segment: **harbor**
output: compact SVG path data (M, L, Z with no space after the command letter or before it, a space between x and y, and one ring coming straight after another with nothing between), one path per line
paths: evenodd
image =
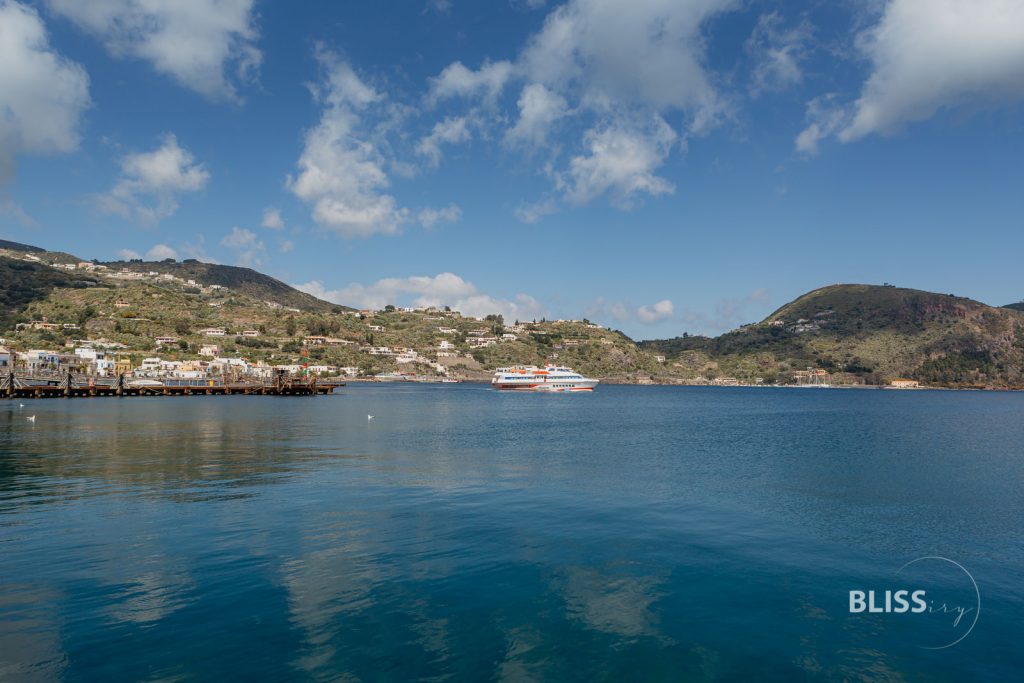
M69 372L62 377L21 375L11 372L0 379L0 396L12 399L123 397L158 396L216 396L239 395L270 396L307 396L330 395L339 387L345 386L344 382L325 380L312 376L305 378L294 378L283 373L268 381L256 382L250 381L226 382L213 379L191 380L138 380L129 378L122 374L114 378L81 377Z

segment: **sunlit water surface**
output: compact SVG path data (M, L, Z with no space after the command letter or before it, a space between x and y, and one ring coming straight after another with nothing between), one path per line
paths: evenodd
M1024 394L603 386L591 395L508 394L477 385L361 385L319 398L191 397L0 402L0 679L129 680L445 680L1012 680L1024 670L1024 540ZM897 589L926 576L895 575L904 563L924 555L954 559L976 579L983 606L973 632L952 648L926 650L964 632L971 614L955 629L948 615L849 614L850 589ZM974 605L965 574L935 571L934 584L965 605Z

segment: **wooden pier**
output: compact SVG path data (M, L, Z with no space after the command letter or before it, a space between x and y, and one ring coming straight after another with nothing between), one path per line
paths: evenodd
M319 381L315 378L298 380L280 377L271 382L259 383L218 383L209 380L182 384L149 384L133 383L122 376L100 380L96 378L77 378L71 373L67 373L62 379L22 377L9 373L0 380L0 397L25 399L42 398L138 397L143 396L216 396L239 395L276 396L308 396L329 395L337 388L346 385L342 382Z

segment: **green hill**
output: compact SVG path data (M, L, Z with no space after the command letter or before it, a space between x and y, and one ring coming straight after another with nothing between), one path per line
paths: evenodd
M0 256L0 331L7 330L15 324L18 313L34 301L45 300L57 288L78 289L93 287L98 284L98 279L87 274L76 274L63 272L41 263L19 260Z
M273 302L288 308L295 308L307 312L327 312L349 310L353 309L327 302L295 289L281 281L248 268L207 263L194 260L176 261L169 259L161 262L148 262L139 260L106 262L102 264L113 271L128 270L141 273L154 272L171 274L185 280L194 280L201 285L218 285L254 299Z
M47 251L42 248L11 241L0 239L0 249L29 253L41 253Z
M630 382L702 382L733 377L742 382L788 383L811 367L828 370L834 383L885 384L897 377L909 377L930 385L958 387L1024 387L1024 304L996 308L963 297L888 286L836 285L814 290L783 306L762 321L715 337L689 336L636 343L623 334L582 321L538 321L516 326L493 315L480 321L447 311L378 311L366 316L298 291L280 281L247 268L188 261L84 263L72 255L11 242L0 242L0 334L18 348L57 348L79 337L120 342L137 361L146 355L194 359L205 344L216 343L221 352L274 363L307 362L359 367L368 373L399 369L395 354L371 352L370 346L416 351L420 358L401 370L434 372L437 362L450 367L457 376L482 378L501 365L538 364L551 359L602 379ZM36 325L16 329L17 322L56 322L60 327Z
M901 375L932 384L952 386L1024 386L1024 313L1007 308L996 308L966 298L888 286L858 285L834 285L809 292L774 312L763 321L716 337L687 337L641 343L641 347L677 358L699 359L731 375L743 377L753 373L770 380L785 380L795 370L820 367L848 380L879 384Z

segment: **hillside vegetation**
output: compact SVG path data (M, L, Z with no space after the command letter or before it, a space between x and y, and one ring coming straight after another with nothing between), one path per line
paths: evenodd
M1024 313L1013 309L992 307L966 298L888 286L860 285L836 285L814 290L779 309L763 321L716 337L686 337L640 343L644 349L660 351L673 358L696 358L715 363L724 372L741 375L755 371L770 382L808 367L825 368L841 380L883 383L895 377L906 377L930 384L948 386L1024 386Z
M764 320L715 337L687 336L636 343L623 334L585 321L507 321L494 314L481 321L452 311L387 309L362 315L347 307L322 301L251 269L189 261L85 263L71 255L5 241L0 249L0 335L19 348L51 348L67 345L74 339L104 339L124 345L134 361L155 353L169 359L195 359L204 345L217 344L219 353L277 364L304 362L359 368L366 374L396 370L433 373L441 363L455 376L483 378L502 365L556 362L609 381L687 383L719 382L790 383L810 368L827 370L833 383L884 384L900 376L935 386L1024 388L1024 312L1017 306L996 308L963 297L888 286L836 285L814 290L783 306ZM393 353L376 353L382 347L419 353L415 363L398 367ZM210 329L223 329L224 336L210 337Z
M185 280L194 280L205 285L218 285L232 290L235 294L247 296L257 300L274 302L283 306L311 312L335 312L352 309L327 302L295 289L281 281L248 268L206 263L195 260L176 261L169 259L161 262L127 261L106 262L102 264L113 270L126 270L143 273L154 272L171 274Z

